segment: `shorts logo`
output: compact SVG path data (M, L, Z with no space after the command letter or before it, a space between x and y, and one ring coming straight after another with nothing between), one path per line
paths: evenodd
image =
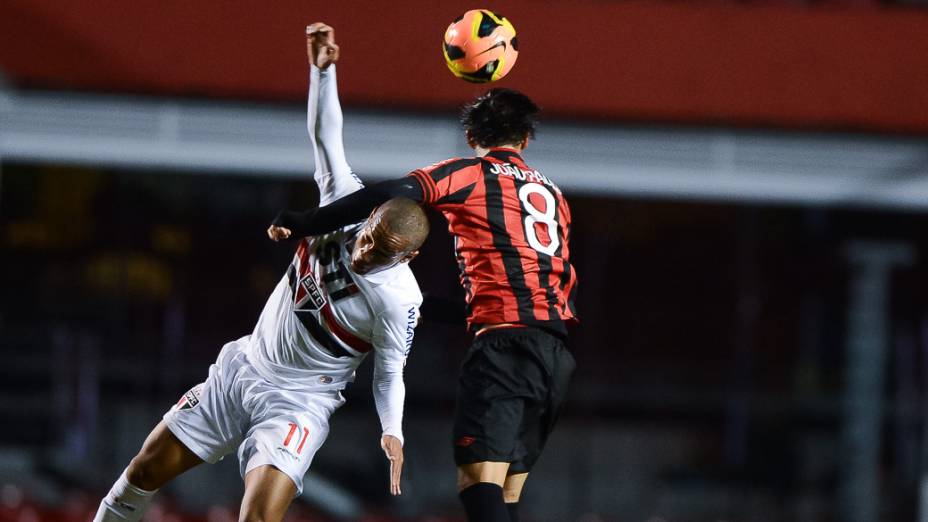
M471 436L463 436L455 442L455 445L463 447L467 447L473 444L476 440L476 438Z
M329 376L320 376L318 380L320 384L327 385L327 384L331 384L333 382L333 378Z
M193 408L199 404L203 386L203 384L198 384L183 395L176 405L177 410L181 410Z

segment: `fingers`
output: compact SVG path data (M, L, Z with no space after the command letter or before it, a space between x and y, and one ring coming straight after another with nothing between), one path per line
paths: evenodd
M392 436L387 435L382 437L381 442L381 446L390 464L390 494L396 496L401 495L401 480L404 457L402 445L399 440Z
M276 241L289 238L292 234L291 230L284 227L282 227L271 225L267 231L268 236L271 240Z
M397 496L401 495L401 480L403 464L403 459L402 454L392 460L391 461L391 484L390 491L392 495Z
M391 455L388 453L387 457L390 462L390 494L394 496L401 495L401 483L402 471L404 460L401 450L398 454Z
M334 29L330 26L326 24L321 22L310 24L310 25L306 27L306 35L309 37L321 36L319 37L334 39Z

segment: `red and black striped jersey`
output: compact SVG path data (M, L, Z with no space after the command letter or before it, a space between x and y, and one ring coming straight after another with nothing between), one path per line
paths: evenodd
M455 249L468 306L468 323L473 328L488 324L511 323L543 326L564 332L564 323L577 321L574 300L577 287L577 276L569 261L570 209L560 189L547 177L527 166L516 150L496 147L483 157L450 159L410 173L422 187L424 203L441 211L449 222L449 231L455 238Z

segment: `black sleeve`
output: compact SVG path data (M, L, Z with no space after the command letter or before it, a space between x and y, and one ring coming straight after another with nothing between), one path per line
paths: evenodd
M405 197L421 203L423 199L423 192L420 184L414 178L404 177L371 185L342 198L326 206L304 211L282 210L275 219L273 225L289 228L293 233L294 238L324 234L345 226L355 224L367 218L374 208L395 197Z

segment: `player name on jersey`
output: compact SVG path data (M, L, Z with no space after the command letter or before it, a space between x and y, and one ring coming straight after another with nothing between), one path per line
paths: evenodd
M493 164L489 167L488 173L513 177L520 181L526 181L545 184L559 193L562 191L548 178L536 170L532 170L522 169L515 165L507 163Z

